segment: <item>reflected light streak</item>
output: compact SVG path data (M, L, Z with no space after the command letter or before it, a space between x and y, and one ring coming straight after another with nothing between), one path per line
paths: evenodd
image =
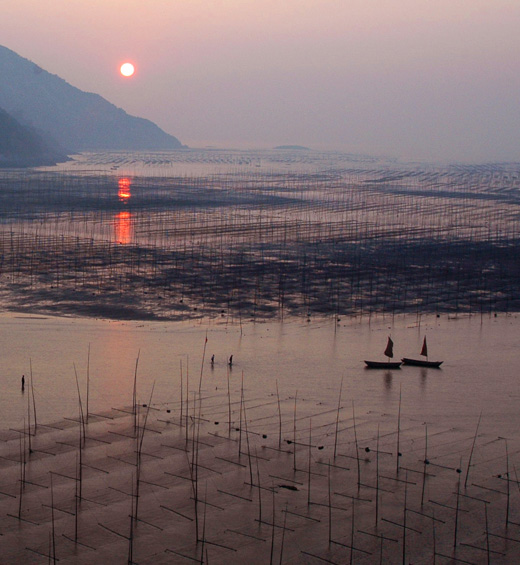
M121 244L127 244L131 243L132 238L133 234L132 217L131 213L127 211L122 211L114 216L114 223L115 239L116 243Z
M131 184L131 179L124 177L126 178L120 178L118 182L118 196L120 201L127 201L131 196L130 188Z

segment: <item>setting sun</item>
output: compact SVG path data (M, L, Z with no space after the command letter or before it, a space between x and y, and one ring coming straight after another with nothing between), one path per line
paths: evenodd
M133 75L135 71L135 66L131 63L127 62L123 64L122 64L120 68L121 75L126 76L124 77L129 77Z

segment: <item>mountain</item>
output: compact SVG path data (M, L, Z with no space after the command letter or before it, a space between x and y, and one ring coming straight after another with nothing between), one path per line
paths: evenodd
M90 150L158 150L177 149L183 147L178 139L162 130L151 121L130 115L97 94L84 92L5 47L0 46L0 108L4 109L22 125L32 127L44 137L52 140L70 152L76 152Z
M60 161L68 160L66 154L58 148L52 145L49 141L45 140L36 132L30 128L22 126L15 119L2 109L0 107L0 167L23 167L32 166L53 165Z

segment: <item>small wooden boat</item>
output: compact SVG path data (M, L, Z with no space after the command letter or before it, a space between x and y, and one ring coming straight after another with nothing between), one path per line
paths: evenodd
M402 363L403 362L394 362L389 360L393 357L393 342L389 336L384 354L387 357L388 361L372 361L366 360L364 361L368 368L377 369L399 369Z
M367 368L380 369L399 369L402 364L402 362L379 362L366 360L364 361L367 366Z
M431 361L418 359L406 358L402 358L402 364L407 365L435 368L439 368L443 361Z
M410 365L417 366L433 368L439 368L443 361L428 361L428 353L427 346L426 337L424 337L422 348L420 354L427 358L425 359L402 358L402 363L406 365Z

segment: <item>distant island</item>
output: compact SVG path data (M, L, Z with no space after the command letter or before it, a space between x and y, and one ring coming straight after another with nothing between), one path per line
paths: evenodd
M164 150L179 149L184 147L177 138L165 132L149 120L129 115L97 94L85 92L71 85L61 78L46 71L34 63L22 57L4 46L0 46L0 107L19 123L21 127L30 129L49 145L62 148L65 153L74 153L84 151L123 150Z
M299 145L280 145L282 146L277 146L273 148L276 150L305 150L307 151L311 149L308 147L303 146Z

